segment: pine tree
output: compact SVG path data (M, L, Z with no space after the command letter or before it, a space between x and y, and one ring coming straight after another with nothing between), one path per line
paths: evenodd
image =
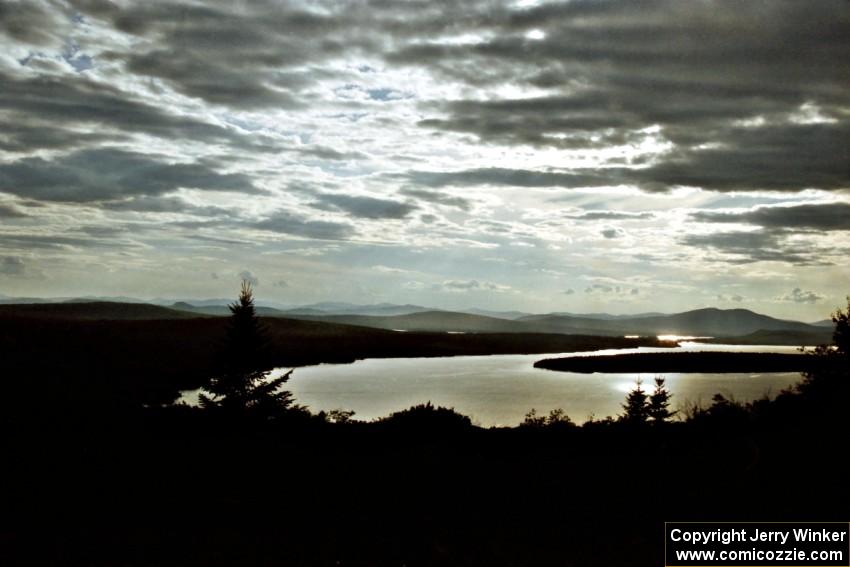
M638 425L646 423L649 416L648 411L649 410L648 397L646 393L642 388L642 382L639 378L636 382L636 387L627 394L626 403L622 405L625 412L620 417L621 421Z
M675 411L671 412L669 408L672 395L665 387L665 379L657 375L654 380L655 384L655 389L649 398L648 415L656 424L664 423L668 419L675 415Z
M215 408L241 414L249 413L270 416L276 415L290 408L293 402L291 392L279 389L292 375L292 370L277 378L268 381L267 353L269 342L266 329L258 319L253 301L253 291L249 282L243 281L238 301L229 306L231 313L224 340L217 357L218 372L211 379L200 396L201 407L208 409Z

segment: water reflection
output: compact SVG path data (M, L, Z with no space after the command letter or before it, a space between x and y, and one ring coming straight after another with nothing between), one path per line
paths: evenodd
M585 422L591 415L599 418L620 413L625 395L640 377L649 389L656 373L590 374L558 372L534 368L533 363L539 359L566 356L594 356L643 352L698 351L720 351L798 353L797 347L753 345L737 346L682 342L680 348L645 347L587 352L540 355L501 355L421 358L369 359L349 364L326 364L296 369L288 384L298 402L315 411L337 409L354 410L357 418L367 420L381 417L426 401L456 409L482 426L517 425L531 407L543 412L560 407L577 423ZM774 394L800 380L800 374L793 373L670 373L664 374L668 388L673 394L673 407L693 402L709 403L716 392L743 402ZM183 399L189 403L196 401L198 392L185 392ZM276 369L271 376L278 376L287 369Z
M450 407L471 417L481 426L516 425L532 406L542 413L561 406L575 422L583 422L591 415L598 417L618 414L625 395L640 377L649 388L655 373L587 374L556 372L533 368L533 362L547 357L616 354L635 352L663 352L671 349L643 347L632 349L615 349L590 353L567 353L547 355L507 355L405 359L369 359L346 365L322 365L297 369L288 385L299 401L315 411L341 408L354 410L359 419L373 419L427 401ZM688 402L708 403L716 392L743 401L774 394L800 380L800 373L730 374L696 373L669 373L664 375L676 406ZM698 343L682 343L682 350L765 352L795 353L796 347L707 345Z

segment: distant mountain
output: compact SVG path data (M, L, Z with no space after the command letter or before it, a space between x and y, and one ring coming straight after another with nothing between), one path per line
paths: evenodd
M383 303L368 305L334 302L323 302L295 308L281 309L260 304L256 309L260 316L330 322L382 329L437 332L496 333L540 333L613 336L662 334L717 337L739 337L743 340L766 341L770 335L775 339L768 344L817 344L828 341L833 322L825 320L813 325L774 318L744 309L723 309L709 308L670 314L644 314L619 316L602 313L577 315L560 313L543 315L531 315L517 311L490 311L472 308L464 312L434 310L419 305ZM231 300L219 299L176 301L166 305L156 305L134 301L91 301L86 298L54 298L49 302L34 300L27 304L20 304L22 298L0 298L0 316L12 314L16 316L91 319L166 319L205 316L228 316Z
M149 303L145 301L135 298L123 296L83 296L79 297L74 297L60 300L63 303Z
M296 317L377 328L443 332L453 331L472 332L532 332L541 333L615 335L653 335L666 334L696 336L729 337L748 335L757 331L783 331L799 333L819 333L822 328L795 321L784 321L743 309L724 310L709 308L668 315L629 318L604 319L558 315L549 315L525 317L518 320L510 320L458 312L432 311L390 317L340 315L332 316L300 316Z
M189 305L193 307L226 307L233 303L236 298L219 298L197 299L154 298L146 303L149 303L166 306L170 306L177 303ZM293 308L291 304L285 304L271 301L255 300L255 305L281 310Z
M93 302L76 301L60 303L8 304L0 305L0 317L12 317L34 319L104 320L147 320L184 319L196 317L199 315L160 306L141 303Z
M382 303L365 305L337 302L322 302L302 306L285 311L290 314L301 314L352 315L385 316L404 315L421 312L433 311L432 308L408 304L402 305L387 303Z
M441 311L427 311L402 315L386 316L351 315L299 316L295 318L392 330L443 332L496 333L529 332L524 325L508 320L465 313Z
M637 319L651 317L660 317L667 314L656 312L650 312L637 314L615 315L607 313L599 313L577 314L566 312L554 312L547 314L537 314L527 315L521 318L523 320L539 320L555 316L566 317L572 317L582 319L613 320L622 320Z
M176 310L211 316L229 316L231 313L228 305L196 305L181 301L171 304L170 308ZM268 317L286 317L285 312L271 307L258 306L255 308L258 315Z
M745 335L761 330L810 331L817 330L812 326L801 322L781 320L744 309L735 309L725 310L714 308L706 308L676 314L613 320L592 319L564 316L549 316L535 319L533 323L552 332L569 332L577 328L605 333L644 334L664 334L710 336L738 336Z
M762 330L741 336L712 339L702 342L729 343L741 345L776 345L799 346L814 346L831 343L833 330L815 327L813 331L772 331Z
M518 311L496 311L474 308L470 308L468 309L460 310L460 312L477 315L480 315L488 317L512 320L517 320L526 317L533 316L530 313Z
M813 323L811 323L812 326L833 328L836 324L831 320L833 319L825 319L823 320L817 321Z
M0 296L0 304L31 304L54 303L58 301L56 299L52 299L29 297L16 297Z

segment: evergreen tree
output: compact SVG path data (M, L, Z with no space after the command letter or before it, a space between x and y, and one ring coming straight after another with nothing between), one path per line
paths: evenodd
M665 387L665 379L657 375L654 380L655 384L655 389L649 398L648 415L656 424L662 423L673 416L677 412L669 410L670 402L672 395Z
M833 342L836 352L841 356L846 357L850 357L850 295L846 298L848 303L846 312L839 309L832 314L832 320L835 325L833 335Z
M622 406L625 411L620 417L621 421L633 424L645 424L649 416L649 408L648 397L646 393L642 388L642 381L638 378L635 388L629 392L626 399L626 403Z
M272 416L290 408L293 402L291 392L279 389L291 376L292 370L277 378L268 381L267 354L269 343L266 329L258 319L253 301L253 291L249 282L243 281L238 301L230 305L231 316L228 322L225 339L217 355L218 372L212 377L199 399L202 407L208 409L216 408L234 413L248 413Z

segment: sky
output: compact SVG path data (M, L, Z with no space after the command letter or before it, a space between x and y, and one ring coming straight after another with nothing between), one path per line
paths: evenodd
M628 313L742 307L781 317L816 321L846 303L850 282L850 6L848 0L693 0L439 1L227 2L66 0L0 1L0 294L11 296L123 295L144 298L235 297L241 278L254 282L258 299L296 305L320 301L412 303L437 307Z

